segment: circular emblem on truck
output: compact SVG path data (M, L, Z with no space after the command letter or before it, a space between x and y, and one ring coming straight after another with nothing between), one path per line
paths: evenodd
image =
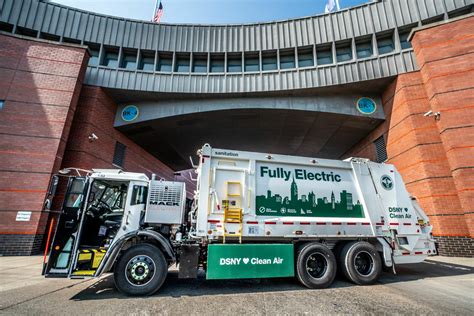
M139 110L137 106L133 105L129 105L125 107L124 107L122 111L121 116L124 121L129 122L134 120L138 117L139 113Z
M367 97L363 97L359 99L358 99L356 103L356 106L359 112L360 112L363 114L368 115L373 114L376 110L377 106L375 101L372 99Z
M383 188L387 190L391 190L393 187L393 180L387 175L383 175L381 178L381 184Z

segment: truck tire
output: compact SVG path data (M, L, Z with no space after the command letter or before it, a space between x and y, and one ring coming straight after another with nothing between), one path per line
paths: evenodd
M345 245L341 253L339 260L339 265L345 277L354 283L360 285L367 285L375 283L379 278L382 268L380 256L375 247L370 243L362 241L352 242Z
M140 244L127 249L118 260L114 270L114 282L118 290L126 295L135 296L142 296L151 295L157 291L163 284L167 275L168 265L164 256L161 250L153 245L149 244Z
M330 286L334 280L335 276L336 276L337 264L335 257L331 250L325 246L319 243L309 243L301 249L298 253L296 265L297 279L305 286L313 289L326 288Z

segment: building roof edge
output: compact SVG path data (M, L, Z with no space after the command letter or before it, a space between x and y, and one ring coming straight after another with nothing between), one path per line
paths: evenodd
M77 44L64 42L59 42L51 40L49 40L41 38L35 38L28 36L17 34L12 33L4 31L0 31L0 35L12 37L30 41L45 43L58 46L64 46L74 48L78 48L85 49L89 55L91 57L91 53L89 47L86 45Z
M409 41L413 40L414 35L416 32L428 29L442 25L447 24L458 21L460 20L469 18L474 17L474 13L469 13L469 14L441 21L413 28L410 33L407 39Z

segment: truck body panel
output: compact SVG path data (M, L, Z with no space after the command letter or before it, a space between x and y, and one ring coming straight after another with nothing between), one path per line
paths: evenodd
M344 272L355 284L369 284L378 278L382 263L389 268L398 264L422 262L427 256L436 253L429 220L414 198L409 195L399 173L393 165L371 162L367 159L353 158L342 161L211 148L207 143L198 152L199 164L196 168L196 190L191 208L187 210L185 183L150 179L146 175L106 169L93 170L84 176L69 178L61 214L51 246L49 259L43 270L45 276L74 278L97 277L112 270L119 290L132 294L150 294L161 286L170 264L178 263L180 278L196 278L198 269L205 269L207 279L280 277L297 276L301 283L310 288L328 287L334 278L336 269L336 256L344 256Z
M229 279L252 278L290 277L294 276L294 249L293 244L210 244L208 247L207 268L206 279Z
M291 240L297 238L393 238L404 239L394 257L404 256L402 260L395 257L395 262L407 262L407 251L412 262L418 262L435 250L430 235L431 229L427 224L427 217L417 209L403 183L401 176L393 165L376 163L363 159L349 159L342 161L278 155L221 149L214 149L205 145L200 152L200 163L197 169L198 179L196 198L199 204L196 219L196 236L219 241L226 233L228 239L240 238L245 242L251 240L264 240L270 238L281 240ZM240 208L242 212L242 222L225 222L225 212L228 207Z

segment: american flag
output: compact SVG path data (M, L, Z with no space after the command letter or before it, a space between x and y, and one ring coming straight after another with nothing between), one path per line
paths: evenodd
M155 23L160 23L160 20L163 14L163 6L160 0L158 5L155 7L155 11L153 19L154 24Z
M329 13L335 11L340 11L339 0L327 0L327 2L325 8L325 13Z

